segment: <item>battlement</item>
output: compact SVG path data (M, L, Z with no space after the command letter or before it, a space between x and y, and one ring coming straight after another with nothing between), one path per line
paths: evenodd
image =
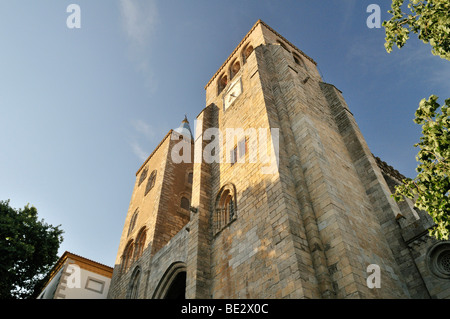
M378 157L377 158L374 154L374 157L378 166L384 174L385 174L395 179L400 183L405 179L407 178L397 170L383 161Z

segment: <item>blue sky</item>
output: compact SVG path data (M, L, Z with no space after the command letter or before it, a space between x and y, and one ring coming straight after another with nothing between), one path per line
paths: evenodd
M364 0L293 1L247 0L220 1L210 0L99 0L95 1L79 0L62 1L46 0L5 0L0 3L0 199L10 199L13 207L19 208L29 203L38 208L39 216L52 225L61 225L65 232L60 254L67 250L113 267L137 171L143 161L171 128L177 128L186 113L191 123L205 105L204 86L258 19L264 21L316 61L325 81L334 85L341 90L372 152L407 176L414 177L417 151L413 146L419 139L420 127L413 123L414 113L421 99L436 93L441 103L450 96L450 63L432 55L429 47L413 37L402 50L387 54L384 48L384 29L368 29L366 7L373 2L380 6L383 20L389 18L390 1ZM66 24L68 4L79 4L81 11L81 29L69 29Z

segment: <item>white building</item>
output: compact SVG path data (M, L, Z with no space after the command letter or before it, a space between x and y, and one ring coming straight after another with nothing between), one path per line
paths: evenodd
M66 251L57 262L50 273L50 277L43 290L38 297L38 299L106 299L109 288L113 270L112 268Z

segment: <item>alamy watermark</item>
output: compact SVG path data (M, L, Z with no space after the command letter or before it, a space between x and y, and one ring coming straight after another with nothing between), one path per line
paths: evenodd
M172 147L171 154L171 158L174 163L206 163L210 164L215 163L227 163L231 165L246 163L257 163L262 164L261 169L261 174L273 174L278 170L279 160L279 128L248 128L244 130L243 128L228 128L221 130L218 128L209 128L203 131L196 132L196 136L194 146L194 155L192 159L192 146L190 134L177 132L172 133L171 139L179 141ZM201 127L201 121L196 121L196 128Z
M67 278L67 282L66 284L68 289L77 288L81 288L81 271L80 266L79 266L75 264L72 264L68 265L67 270L66 270L69 275Z
M371 273L369 274L366 280L367 287L371 289L376 288L381 288L381 273L380 266L376 264L370 264L367 268L367 273Z
M367 7L366 11L367 13L371 13L367 18L366 23L367 27L371 29L376 28L381 28L381 10L379 5L377 4L371 4Z
M66 12L71 14L67 17L66 22L67 28L72 29L76 28L77 29L81 28L81 9L79 5L75 4L69 4L71 5L67 6Z

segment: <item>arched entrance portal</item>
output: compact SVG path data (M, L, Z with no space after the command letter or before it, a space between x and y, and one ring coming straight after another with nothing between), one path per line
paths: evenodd
M166 271L157 287L153 296L153 299L185 299L186 281L186 265L181 262L176 262L171 265Z
M179 300L181 299L185 299L186 281L186 272L184 271L177 274L174 280L171 284L166 294L163 298L164 299L175 299Z

